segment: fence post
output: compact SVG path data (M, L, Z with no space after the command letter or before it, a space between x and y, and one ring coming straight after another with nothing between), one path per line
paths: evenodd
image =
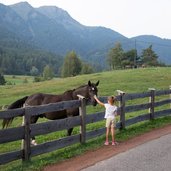
M86 141L86 100L84 96L78 95L76 96L78 96L80 101L81 101L81 106L79 108L79 113L81 117L81 121L80 132L80 140L81 144L84 144Z
M22 141L23 155L23 156L22 160L25 161L29 161L30 159L31 152L30 137L30 131L31 133L30 128L30 116L31 115L27 114L27 110L25 110L25 113L23 117L24 133L25 133L24 138Z
M125 129L125 92L121 91L122 90L117 90L118 94L119 96L120 94L119 108L120 106L120 116L121 128L119 129Z
M151 92L150 94L149 101L150 105L149 112L150 116L150 120L153 120L154 118L154 110L155 96L155 90L156 89L152 88L147 89Z
M169 97L171 101L171 92L170 91ZM171 91L171 86L170 84L169 89ZM170 104L170 109L171 107L171 102Z

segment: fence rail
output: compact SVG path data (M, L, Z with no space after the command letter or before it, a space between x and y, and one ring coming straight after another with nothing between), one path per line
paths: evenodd
M84 143L88 140L104 134L105 132L105 127L90 131L86 131L86 125L98 122L104 120L104 112L100 112L93 114L86 115L86 106L88 105L83 97L79 95L79 100L70 101L66 102L55 103L41 106L29 107L18 109L3 111L0 112L0 119L7 119L13 117L24 116L25 125L19 127L11 128L0 130L0 144L2 144L10 142L24 139L24 143L21 150L14 151L2 154L0 154L0 164L4 164L15 160L22 159L23 161L28 160L32 157L38 155L56 150L62 148L69 146L76 143ZM119 102L119 106L120 120L116 126L118 129L122 129L133 124L144 121L154 119L160 117L171 115L171 109L167 109L158 111L155 111L155 108L167 104L171 104L171 90L161 90L157 91L154 89L149 89L148 92L128 94L122 91L118 91L117 99ZM74 107L72 106L79 108L80 115L78 116L63 119L34 124L30 124L30 117L34 115L38 115L47 112L51 112L63 110L68 109ZM30 142L30 137L34 136L43 135L50 133L59 131L71 128L76 126L80 126L80 134L74 135L51 141L40 144L36 146L31 147ZM149 112L126 120L125 117L127 113L143 110L146 110L149 109ZM148 103L129 105L125 102L141 98L147 98L149 99ZM163 95L169 95L169 98L164 100L159 101L155 102L155 96L161 96ZM107 97L100 97L100 101L106 101Z

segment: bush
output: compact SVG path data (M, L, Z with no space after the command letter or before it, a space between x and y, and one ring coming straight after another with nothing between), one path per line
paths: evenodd
M41 77L36 76L36 78L35 76L33 82L39 82L43 81L43 78Z
M6 82L4 77L0 72L0 85L5 85Z
M28 82L27 78L24 78L23 83L25 84L29 83Z

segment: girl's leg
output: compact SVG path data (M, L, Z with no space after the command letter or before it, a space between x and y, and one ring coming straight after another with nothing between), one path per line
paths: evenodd
M106 130L106 142L109 142L109 140L108 140L110 128L107 127Z
M113 127L111 127L111 132L112 138L112 142L115 142L115 128Z
M109 145L109 138L108 140L110 129L110 118L107 118L106 121L106 140L105 145Z

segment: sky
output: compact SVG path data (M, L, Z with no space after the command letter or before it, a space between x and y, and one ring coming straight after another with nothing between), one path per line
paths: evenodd
M123 35L129 38L134 37L140 35L154 35L163 38L171 39L171 21L170 23L171 17L171 0L24 0L34 7L38 7L46 5L47 6L56 6L65 10L70 14L72 18L73 18L82 24L88 26L103 26L111 29L118 32ZM7 5L15 4L15 3L23 1L21 0L0 0L0 3Z

